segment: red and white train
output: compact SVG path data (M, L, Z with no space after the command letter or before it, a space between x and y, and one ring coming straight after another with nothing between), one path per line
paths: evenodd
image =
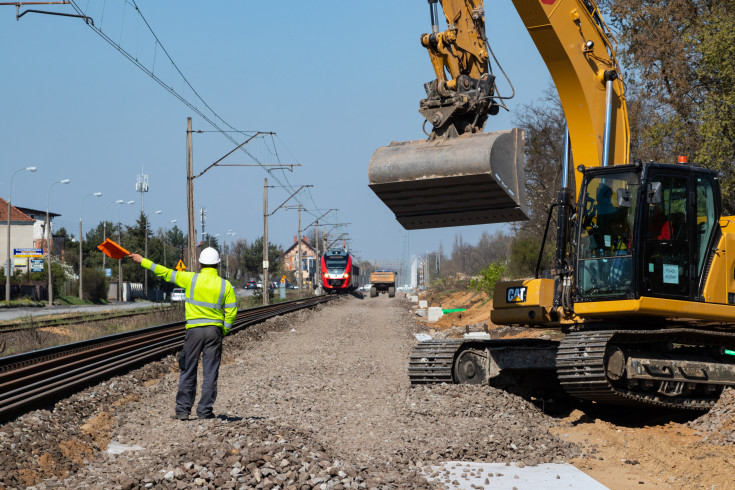
M359 268L356 262L353 258L346 250L340 249L333 249L325 253L321 259L321 274L322 286L327 293L345 293L353 291L358 287L357 281L359 274Z

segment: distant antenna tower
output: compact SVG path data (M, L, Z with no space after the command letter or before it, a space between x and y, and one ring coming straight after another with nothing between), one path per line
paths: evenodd
M137 177L136 188L136 192L141 192L141 213L144 214L144 193L149 192L148 175L143 173L143 167L141 167L141 173Z
M205 241L205 238L207 234L205 230L206 228L206 217L207 211L205 207L201 207L200 210L200 218L202 233L202 241Z

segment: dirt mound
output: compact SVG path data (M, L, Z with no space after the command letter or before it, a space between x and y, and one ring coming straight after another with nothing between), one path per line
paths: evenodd
M491 296L484 292L477 292L470 288L468 283L458 283L450 289L424 292L419 296L419 300L426 300L429 307L440 307L444 310L463 309L464 311L447 312L441 318L434 322L428 322L426 317L417 317L417 321L425 327L427 332L435 338L461 338L465 333L485 331L489 332L493 338L531 338L558 339L562 336L559 331L545 328L511 327L494 324L490 319L493 303Z

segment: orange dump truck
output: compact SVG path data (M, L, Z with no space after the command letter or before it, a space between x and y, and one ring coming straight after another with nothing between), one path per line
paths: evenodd
M387 293L391 298L395 296L395 272L386 270L378 270L370 274L370 280L371 284L370 293L370 297L377 297L378 293Z

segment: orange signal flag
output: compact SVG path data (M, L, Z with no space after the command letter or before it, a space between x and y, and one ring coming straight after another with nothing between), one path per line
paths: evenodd
M110 239L106 239L106 241L96 247L100 250L106 255L114 259L121 259L131 253Z

